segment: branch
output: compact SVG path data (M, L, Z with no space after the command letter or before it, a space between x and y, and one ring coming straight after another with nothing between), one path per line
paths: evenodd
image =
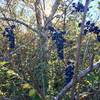
M6 18L6 16L0 8L0 10L4 18ZM7 23L10 27L10 24L7 20Z
M60 4L60 1L62 0L56 0L53 6L52 7L51 13L47 19L46 22L45 27L49 24L51 24L51 21L58 15L54 16L54 15L56 12ZM71 0L68 5L67 4L65 9L67 9L73 1L74 0ZM60 17L65 13L62 13L59 18L58 20L59 22Z
M93 69L91 71L91 67L90 66L86 69L80 72L77 78L77 81L79 81L87 74L94 70L95 69L100 68L100 62L96 62L98 63L93 64ZM72 86L74 85L73 80L71 80L71 82L63 88L60 92L55 98L54 100L61 100L61 99Z
M57 10L61 0L56 0L53 6L52 5L51 15L50 13L49 18L53 17Z
M37 28L40 30L42 26L42 22L41 11L39 7L41 1L40 0L36 0L34 4L35 6L35 14L37 22Z
M10 18L0 17L0 20L8 21L12 21L23 25L30 29L31 30L37 33L39 32L35 29L31 27L27 24L22 21L16 19Z
M46 22L45 26L50 23L52 19L58 8L60 4L60 1L62 0L56 0L52 7L51 14L50 13L49 18L48 16Z
M83 17L82 22L81 29L80 33L78 37L77 49L76 54L76 62L75 66L73 79L73 83L76 83L77 79L78 70L79 64L80 54L81 48L82 36L84 33L84 25L86 18L87 11L89 3L89 0L86 0L85 5ZM71 100L74 100L74 94L76 89L74 88L76 88L76 84L74 84L72 88L71 95Z

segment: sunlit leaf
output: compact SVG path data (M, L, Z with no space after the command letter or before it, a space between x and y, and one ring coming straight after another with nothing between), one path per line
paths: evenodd
M13 70L8 70L7 73L8 76L17 75Z
M2 66L8 63L9 62L3 61L1 63L0 61L0 66Z
M36 94L36 90L35 89L31 89L29 92L29 96L35 96Z
M22 83L22 88L25 89L29 89L33 87L28 83L24 83L23 85Z

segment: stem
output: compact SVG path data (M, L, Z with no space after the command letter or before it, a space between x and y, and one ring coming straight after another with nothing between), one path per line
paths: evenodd
M85 5L84 13L81 27L81 31L78 38L77 50L76 57L76 62L74 71L73 82L74 84L72 88L71 95L71 100L74 100L74 96L76 85L77 78L78 72L79 63L80 55L81 45L82 39L82 35L84 31L84 25L86 17L88 7L89 3L89 0L86 0Z
M0 17L0 20L8 21L12 21L23 25L34 32L38 33L38 30L35 29L29 26L29 25L22 21L12 18L6 18L8 17L4 18L6 17Z

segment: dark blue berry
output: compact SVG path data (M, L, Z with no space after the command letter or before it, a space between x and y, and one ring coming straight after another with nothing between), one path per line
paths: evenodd
M52 41L53 39L56 45L57 50L57 54L59 58L59 59L63 60L64 58L64 53L63 48L64 50L64 44L65 40L63 36L66 32L64 31L59 31L54 29L53 27L49 26L48 28L52 33L51 37L52 35Z
M94 32L96 34L100 33L99 32L99 27L95 26L94 29L93 33Z
M14 47L15 49L15 43L16 42L12 41L9 43L9 47L13 49Z
M66 78L65 80L66 86L71 80L71 78Z
M98 27L96 25L94 28L94 31L98 30Z
M87 20L86 25L90 25L90 21L88 21Z
M97 35L97 41L100 42L100 35Z
M84 8L85 8L83 4L79 2L77 3L78 4L74 3L72 5L75 10L73 11L80 12L84 12ZM89 10L88 8L87 10Z
M93 27L95 26L95 23L91 23L90 26Z
M92 28L91 26L89 29L89 32L93 32L94 30L93 26Z
M15 39L14 35L13 30L15 27L15 25L11 25L13 26L10 26L10 28L5 28L5 30L3 34L3 36L6 36L8 38L9 42L9 46L10 48L14 48L15 46Z
M17 26L14 25L9 26L12 28L10 29L13 29Z
M56 40L57 38L57 33L55 31L52 35L52 40Z
M74 73L74 64L73 66L72 62L68 62L67 64L68 64L65 70L65 79L66 85L70 82L73 77Z
M97 35L97 39L100 43L100 34L99 36L100 30L98 26L95 26L95 23L91 23L91 21L87 21L84 28L84 35L86 35L89 31L91 33L92 32L96 34ZM79 28L81 25L81 23L79 23Z
M72 6L75 7L76 5L76 3L72 3Z
M60 60L64 59L64 54L63 50L57 50L57 52L59 59L62 59Z
M52 31L53 33L55 31L54 27L50 26L48 26L48 30Z
M78 3L77 5L81 8L84 8L83 4L79 2Z
M99 34L100 33L100 29L97 29L95 32L95 34Z
M87 29L84 29L84 35L86 35L88 31Z

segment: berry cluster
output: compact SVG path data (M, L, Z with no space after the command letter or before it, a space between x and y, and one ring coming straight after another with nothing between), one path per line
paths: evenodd
M58 56L61 60L64 59L64 49L63 51L64 47L64 44L65 40L63 36L66 32L59 31L55 30L52 26L49 26L48 29L49 30L52 32L52 35L51 35L53 42L54 40L57 48L57 52Z
M67 64L67 66L65 70L65 83L66 85L70 82L73 77L74 73L74 64L73 63L69 61Z
M84 12L84 8L85 8L83 4L79 2L76 4L77 3L72 3L72 5L74 9L75 12ZM88 10L89 10L89 9L88 8Z
M89 33L95 33L97 35L97 39L100 43L100 31L99 27L96 26L95 23L90 22L92 21L87 21L84 26L84 35L85 35ZM81 25L81 23L79 23L79 28Z
M5 28L5 31L2 33L4 37L7 37L9 42L9 48L14 48L15 46L15 39L14 35L13 30L15 27L15 25L10 26L9 28Z

